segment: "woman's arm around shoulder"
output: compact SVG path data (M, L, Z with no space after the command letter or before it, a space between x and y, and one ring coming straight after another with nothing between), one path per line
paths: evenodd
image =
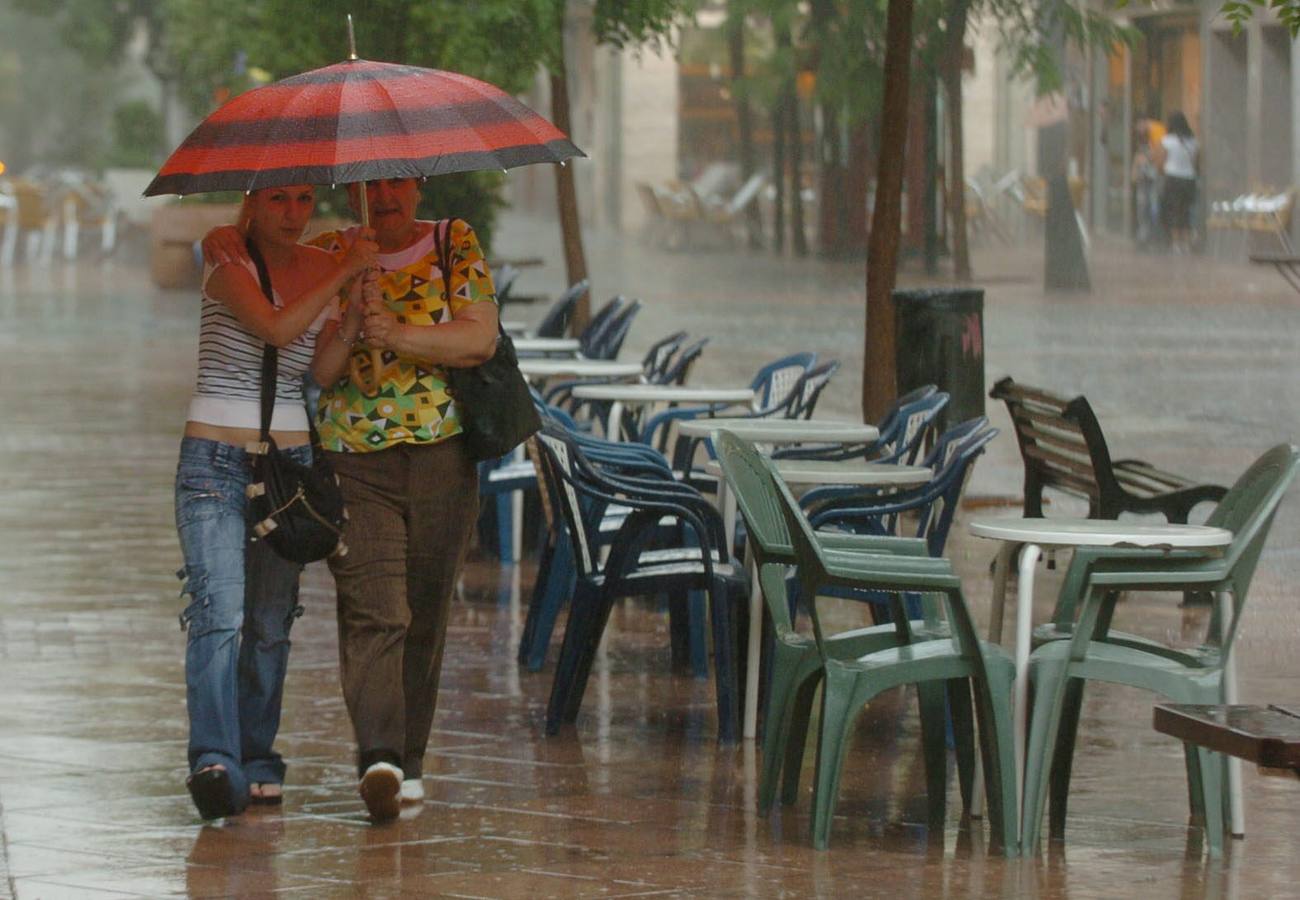
M218 265L209 278L206 289L209 296L227 306L245 327L260 339L277 347L287 346L307 330L325 308L356 274L373 264L378 247L366 235L357 239L348 249L342 260L336 262L327 252L300 246L296 250L296 261L305 262L309 269L308 288L286 298L282 307L274 307L249 269L236 263Z

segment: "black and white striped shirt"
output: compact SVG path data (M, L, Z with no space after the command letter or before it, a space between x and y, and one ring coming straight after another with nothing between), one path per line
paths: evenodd
M206 289L213 267L207 266L204 271L196 386L189 407L188 420L225 427L260 428L260 393L261 365L264 342L245 328L226 304L209 296ZM303 431L308 428L301 380L314 354L317 334L329 315L331 307L327 306L306 331L291 343L279 350L276 397L271 426L274 431ZM277 308L284 304L277 291L273 299ZM244 264L256 279L256 269L250 261Z

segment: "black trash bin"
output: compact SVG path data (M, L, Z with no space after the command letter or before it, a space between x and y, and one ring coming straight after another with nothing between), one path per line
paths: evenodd
M897 387L899 395L926 384L933 384L950 395L949 402L936 423L940 430L984 414L983 290L975 288L925 288L894 291Z

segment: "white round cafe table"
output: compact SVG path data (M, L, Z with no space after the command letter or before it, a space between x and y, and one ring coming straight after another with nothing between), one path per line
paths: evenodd
M925 484L934 476L932 470L926 467L864 462L857 460L837 461L784 459L773 461L777 472L786 483L793 485L818 485L827 484L886 487L904 487ZM752 566L748 566L750 581L750 624L747 645L748 666L746 676L743 737L755 738L758 705L761 634L764 611L762 593ZM705 463L704 472L719 478L717 495L725 523L724 532L734 547L737 517L736 500L721 473L720 463L715 459Z
M578 378L596 377L619 378L629 378L641 375L644 369L640 363L603 360L548 358L524 358L519 361L520 372L527 378L571 377Z
M623 405L642 405L649 406L674 402L703 405L720 404L734 405L753 403L754 391L750 388L724 388L692 387L669 385L582 385L574 388L572 395L575 399L609 401L611 405L606 427L606 437L618 440L618 424L621 420Z
M1212 551L1226 546L1234 540L1232 532L1220 528L1198 525L1132 522L1121 520L1046 518L985 518L972 519L967 527L974 536L1003 542L995 566L989 637L995 643L1001 642L1007 576L1013 553L1020 546L1015 649L1014 720L1018 802L1023 802L1023 788L1028 699L1028 663L1031 649L1033 588L1036 566L1044 546L1057 547L1106 546L1171 550L1178 549Z
M579 350L581 345L579 340L575 338L545 338L521 337L512 340L516 350L520 355L529 354L545 355L558 354L576 354Z
M705 417L678 423L677 430L679 434L692 437L708 437L720 430L726 430L737 436L754 442L768 444L783 444L804 442L852 444L873 442L880 434L876 426L842 421L790 419L769 417L753 418L719 417Z

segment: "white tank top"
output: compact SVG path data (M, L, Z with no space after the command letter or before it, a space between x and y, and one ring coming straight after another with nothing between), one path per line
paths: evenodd
M209 296L206 288L214 267L207 265L204 270L196 386L189 405L188 420L222 427L259 428L261 365L264 342L245 328L226 304ZM317 334L331 312L329 304L306 331L286 347L279 349L276 392L271 427L275 431L306 431L308 426L301 381L310 364L314 352ZM277 290L272 300L277 308L284 306ZM257 280L256 268L250 261L245 266Z

